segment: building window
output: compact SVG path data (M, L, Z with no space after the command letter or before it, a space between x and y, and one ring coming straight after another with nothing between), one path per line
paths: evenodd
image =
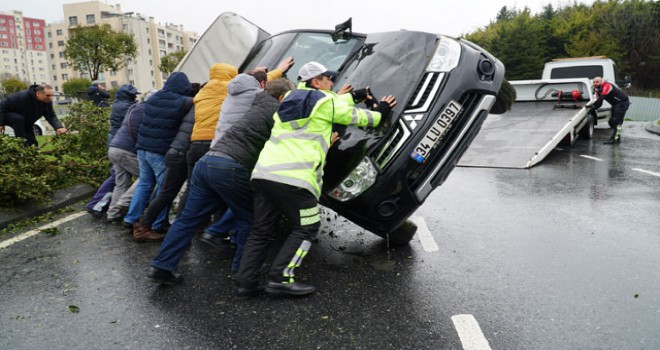
M42 41L40 37L36 37L35 40L35 42L41 42Z
M87 24L94 24L95 22L95 15L93 14L90 14L86 15L86 20Z
M69 26L77 26L78 24L77 17L75 16L70 16L69 19Z
M116 81L111 81L111 87L114 88L118 87L118 82Z
M53 81L57 81L57 75L54 75L53 77Z
M56 35L59 36L63 35L63 31L61 29L57 29L56 31Z
M68 80L68 74L62 74L62 80Z
M124 31L128 31L128 24L123 24L122 26L122 30Z
M109 75L112 76L116 76L117 74L117 72L113 70L112 72L111 70Z
M68 63L64 62L60 64L60 68L62 69L66 69L67 68L67 64Z
M34 34L36 35L40 35L41 33L41 31L37 29L38 30L34 30Z
M129 69L128 68L127 73L129 76L133 75L133 71L134 73L133 69Z
M58 47L62 47L66 45L65 44L64 41L61 40L57 42Z

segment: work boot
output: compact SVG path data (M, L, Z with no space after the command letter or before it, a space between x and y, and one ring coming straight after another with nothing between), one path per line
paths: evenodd
M604 144L618 144L622 141L621 140L620 138L612 138L608 140L603 143Z
M163 240L166 234L160 233L155 232L148 228L139 224L139 221L134 223L133 233L134 241L139 243L148 242L159 242Z
M254 296L258 295L264 291L264 287L257 282L245 283L241 283L239 282L235 291L235 299L240 300L244 300Z
M214 248L221 253L233 255L235 252L235 247L231 247L229 240L224 238L221 236L217 236L204 232L200 238L200 241Z
M152 282L164 285L174 285L179 283L182 281L183 277L180 275L170 271L154 267L151 267L149 274L147 276Z
M298 282L288 283L276 282L272 281L268 281L265 287L265 291L271 295L288 296L300 296L307 295L312 293L316 290L314 286L309 285Z

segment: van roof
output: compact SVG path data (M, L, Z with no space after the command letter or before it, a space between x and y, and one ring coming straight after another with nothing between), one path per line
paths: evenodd
M576 60L581 60L600 59L606 59L609 57L602 55L600 56L592 56L586 57L566 58L560 58L552 59L551 62L571 61Z

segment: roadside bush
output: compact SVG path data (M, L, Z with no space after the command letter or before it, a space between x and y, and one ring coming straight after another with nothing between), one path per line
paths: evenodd
M97 186L107 177L110 164L107 158L107 133L109 129L109 108L96 107L89 100L72 105L70 112L63 121L69 131L67 134L56 137L41 145L39 149L33 147L25 148L23 139L0 135L0 207L10 207L28 200L45 202L54 191L76 184L84 183ZM44 150L47 144L48 151Z
M52 185L59 171L57 167L52 165L44 155L40 154L39 150L35 147L25 147L25 140L20 138L11 137L4 134L0 136L0 171L0 206L4 206L8 207L27 200L45 201L53 190Z

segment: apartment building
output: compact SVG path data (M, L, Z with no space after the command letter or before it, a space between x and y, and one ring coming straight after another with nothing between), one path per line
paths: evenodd
M0 74L3 78L8 77L17 78L26 82L35 83L45 83L49 82L50 72L46 46L45 31L46 24L44 20L32 18L24 17L22 12L18 11L10 11L0 13Z
M160 58L175 51L188 51L199 38L197 33L185 31L182 26L167 23L163 24L157 23L153 17L146 17L140 13L130 12L123 12L119 4L111 5L98 1L88 1L63 5L64 23L50 23L47 28L47 48L50 61L50 82L57 91L62 91L62 84L71 78L85 77L90 78L86 72L76 72L68 66L63 53L70 29L80 26L88 26L108 24L115 30L133 34L137 47L137 55L135 59L128 60L126 66L117 71L106 71L101 74L98 79L106 83L106 87L110 89L128 83L137 87L139 91L147 91L161 88L167 76L159 71Z

